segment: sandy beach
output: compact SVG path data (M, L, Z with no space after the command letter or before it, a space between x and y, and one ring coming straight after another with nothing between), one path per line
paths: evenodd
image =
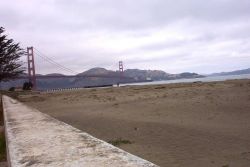
M130 141L131 142L118 145L118 147L161 166L180 167L250 167L250 80L233 80L231 81L204 83L183 83L163 85L139 86L131 86L115 88L89 89L46 93L27 95L19 95L18 99L23 102L38 109L43 112L69 124L90 134L105 141L113 141L119 139Z

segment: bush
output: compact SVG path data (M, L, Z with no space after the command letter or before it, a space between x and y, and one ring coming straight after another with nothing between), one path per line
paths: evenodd
M31 90L33 86L34 85L30 82L25 82L23 85L23 90Z
M9 87L9 91L15 91L15 87L11 87L10 89Z
M121 138L119 138L117 139L108 141L108 143L109 143L115 146L118 146L122 144L132 144L132 142L128 140L125 140Z
M5 137L3 132L1 132L0 135L0 162L3 161L7 160L6 159L6 144Z

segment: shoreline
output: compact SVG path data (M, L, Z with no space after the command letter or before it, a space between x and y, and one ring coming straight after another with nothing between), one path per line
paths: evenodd
M203 83L211 82L224 81L237 80L241 80L250 79L250 74L243 74L239 75L234 75L216 76L208 76L196 78L186 78L182 79L166 80L157 81L147 82L141 82L135 83L121 84L122 86L133 85L152 85L163 84L180 83L184 83L201 82L205 82Z

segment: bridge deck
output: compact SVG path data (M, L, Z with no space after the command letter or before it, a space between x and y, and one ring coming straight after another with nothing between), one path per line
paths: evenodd
M28 166L49 166L58 167L64 166L79 167L83 166L94 167L100 166L105 167L122 167L120 166L129 167L136 166L140 167L153 166L157 166L152 163L135 156L113 146L105 142L95 138L90 135L68 125L23 104L13 99L3 95L3 102L5 125L8 153L8 159L9 165L13 167Z

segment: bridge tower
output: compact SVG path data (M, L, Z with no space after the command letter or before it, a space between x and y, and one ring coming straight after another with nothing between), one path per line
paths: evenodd
M124 70L123 66L123 62L121 61L119 61L119 70L121 78L123 75Z
M34 54L33 47L27 47L27 56L28 68L28 72L29 80L33 85L33 89L36 90L36 78L35 67L34 58Z

